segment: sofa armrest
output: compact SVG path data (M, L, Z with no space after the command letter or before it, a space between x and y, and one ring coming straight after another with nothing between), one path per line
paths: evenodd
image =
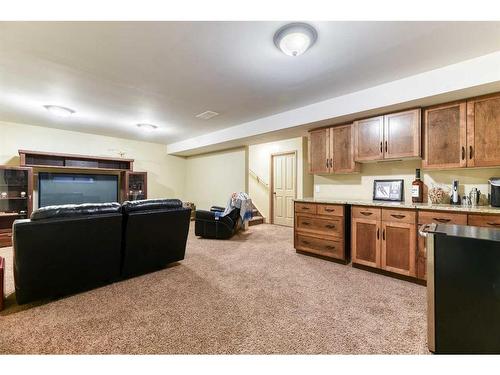
M225 208L220 206L212 206L210 209L210 211L215 212L224 212L225 210Z

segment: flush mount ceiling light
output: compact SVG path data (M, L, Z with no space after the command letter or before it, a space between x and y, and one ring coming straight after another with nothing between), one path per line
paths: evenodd
M52 114L59 117L68 117L75 113L76 111L72 109L65 107L54 105L44 105L44 109L45 108Z
M158 126L152 124L146 123L138 123L137 126L138 127L143 130L147 132L151 132L158 128Z
M291 56L299 56L308 50L315 42L317 38L317 32L313 27L305 23L290 23L280 28L274 35L274 43L284 54Z

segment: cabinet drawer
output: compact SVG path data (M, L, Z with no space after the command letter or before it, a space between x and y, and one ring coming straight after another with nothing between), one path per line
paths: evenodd
M382 220L386 222L396 222L413 224L416 223L416 212L412 210L396 209L385 209L385 207L382 211Z
M496 228L500 229L500 215L483 215L469 214L468 217L468 224L472 226L474 226Z
M375 220L380 220L381 216L381 210L380 208L376 208L360 206L356 206L352 208L352 216L355 218L359 218Z
M418 211L418 224L428 224L432 223L441 224L446 224L467 225L467 214L463 213L452 213L440 211L436 212L437 211Z
M296 230L303 230L321 233L326 235L341 236L343 232L343 218L321 218L310 216L301 215L297 215L296 222Z
M296 237L296 249L313 253L324 256L337 258L342 260L344 257L343 241L339 240L332 240L319 238L297 234Z
M7 247L12 245L12 233L10 232L6 232L8 233L0 233L0 247Z
M295 212L308 213L312 214L316 214L316 204L312 203L306 203L296 202L295 205Z
M341 205L317 204L317 214L319 215L340 216L344 216L344 207L345 206Z

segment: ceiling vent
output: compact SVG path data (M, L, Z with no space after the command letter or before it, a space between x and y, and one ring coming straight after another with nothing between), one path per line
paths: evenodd
M219 115L219 113L212 111L208 110L208 111L203 112L195 116L197 118L205 120L208 120L218 115Z

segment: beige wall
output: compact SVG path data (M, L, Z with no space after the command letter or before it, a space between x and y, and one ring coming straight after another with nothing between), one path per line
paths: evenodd
M363 199L372 200L373 182L376 179L404 179L405 194L405 201L411 202L411 193L410 195L411 184L415 177L415 168L421 168L421 160L414 160L412 161L399 161L361 164L361 173L357 174L347 175L321 176L315 175L314 178L315 189L320 188L319 192L316 189L313 196L318 198ZM453 179L458 179L460 186L459 194L462 195L469 192L472 187L477 187L481 192L486 194L488 186L487 183L489 177L500 175L500 168L492 168L490 169L463 169L440 171L423 171L424 184L431 188L433 183L438 184L442 184L451 186Z
M253 145L249 146L248 162L249 168L255 175L251 172L249 173L248 186L249 195L256 206L268 222L270 221L269 192L271 178L270 173L270 160L272 154L289 151L297 151L297 197L312 196L313 177L307 173L307 138L299 137L290 139L274 142ZM256 175L266 183L264 184L258 182L255 176Z
M0 122L0 164L19 165L18 149L93 155L118 157L118 150L126 153L125 157L134 159L134 170L148 172L148 190L149 198L165 197L170 198L183 198L184 188L186 159L167 155L165 150L165 146L160 144L109 137L22 124L4 122Z
M213 205L217 205L225 207L230 196L234 192L247 190L247 148L239 148L189 157L186 160L185 194L184 199L195 203L198 209L208 209Z

